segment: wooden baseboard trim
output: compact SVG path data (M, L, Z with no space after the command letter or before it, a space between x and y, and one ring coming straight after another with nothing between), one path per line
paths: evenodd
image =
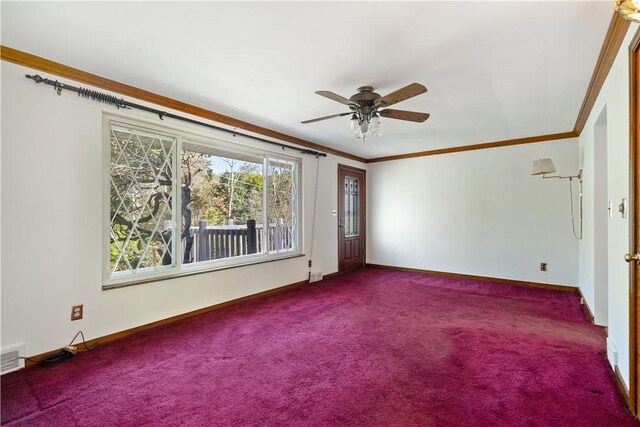
M345 273L337 271L336 272L328 274L323 276L322 280L326 280L334 278L339 276Z
M591 309L590 308L586 299L579 288L578 289L578 293L581 299L581 304L583 308L584 312L585 312L589 320L592 324L595 324L595 318Z
M249 301L271 296L293 290L301 287L309 283L307 280L302 281L249 295L192 311L125 330L86 341L87 346L91 347L98 344L102 345L145 331L156 328L199 315ZM41 359L59 352L59 348L54 350L36 355L29 356L29 360L25 360L25 367L36 366ZM332 275L328 275L323 278L324 279Z
M490 277L438 271L403 267L374 264L367 263L366 266L372 268L376 268L417 273L446 277L477 280L482 281L511 285L539 288L568 292L578 292L578 288L574 286L542 283Z
M628 410L631 411L629 392L625 384L619 369L617 365L612 371L613 378L618 392L623 399Z

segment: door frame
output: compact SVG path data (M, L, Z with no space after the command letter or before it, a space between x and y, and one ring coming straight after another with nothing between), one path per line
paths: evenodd
M630 217L629 228L629 253L636 253L640 251L638 235L640 231L640 174L637 170L640 166L640 159L638 155L640 148L640 133L639 129L640 123L640 79L638 75L640 71L640 28L635 34L629 47L629 101L630 105L629 118L630 133L629 144L629 213ZM640 358L638 354L638 328L640 324L640 294L637 288L640 281L636 278L640 273L640 269L636 263L629 262L629 330L630 364L629 405L633 413L637 416L640 405L640 396L638 392L638 378Z
M354 171L363 174L362 192L363 194L362 200L363 200L360 218L361 222L362 244L363 264L363 268L366 263L366 236L367 232L366 211L366 191L367 187L366 180L366 170L340 163L337 163L337 208L338 213L337 218L340 217L341 212L340 211L341 202L340 198L341 192L340 188L345 184L340 182L340 171L343 169ZM341 251L340 244L340 237L341 229L339 225L339 220L338 218L336 226L337 246L337 252L338 274L344 273L343 263L341 263L340 255Z

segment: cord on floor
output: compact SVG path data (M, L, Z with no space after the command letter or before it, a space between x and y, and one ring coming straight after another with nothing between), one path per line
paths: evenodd
M88 351L93 349L100 343L96 342L91 346L87 345L83 332L79 331L70 342L69 345L61 349L57 352L51 355L44 357L40 360L36 360L26 357L19 357L19 359L27 360L33 363L37 363L41 366L50 366L59 363L72 357L78 352ZM78 347L73 345L79 335L81 338L84 349L80 350Z

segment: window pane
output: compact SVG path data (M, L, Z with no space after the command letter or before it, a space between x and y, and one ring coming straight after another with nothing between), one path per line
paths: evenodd
M268 167L267 174L267 214L268 230L267 234L268 252L281 252L297 250L297 213L297 163L292 161L269 158L267 162Z
M345 222L345 237L357 236L359 232L358 197L359 191L357 178L346 176L345 179L345 210L344 214Z
M125 272L154 271L164 267L176 265L173 259L173 225L175 221L172 208L173 192L173 169L176 138L123 126L111 125L110 130L111 159L110 164L110 267L111 273Z
M299 251L298 192L300 161L292 158L272 158L265 152L217 140L196 140L194 135L149 128L145 125L117 123L115 119L108 123L110 156L109 181L109 279L118 282L144 280L137 273L156 273L160 276L172 276L184 263L193 267L184 271L205 270L226 266L257 262L270 256Z
M186 141L183 145L181 164L182 172L182 220L181 235L183 260L185 264L240 256L262 252L261 235L263 212L263 162L261 156L224 153L209 146L201 146Z

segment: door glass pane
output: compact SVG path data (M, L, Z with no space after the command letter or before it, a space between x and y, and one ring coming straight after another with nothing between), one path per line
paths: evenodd
M359 196L359 183L357 178L346 176L345 181L344 220L345 237L357 236L359 233L359 214L358 216L359 208L358 204Z

